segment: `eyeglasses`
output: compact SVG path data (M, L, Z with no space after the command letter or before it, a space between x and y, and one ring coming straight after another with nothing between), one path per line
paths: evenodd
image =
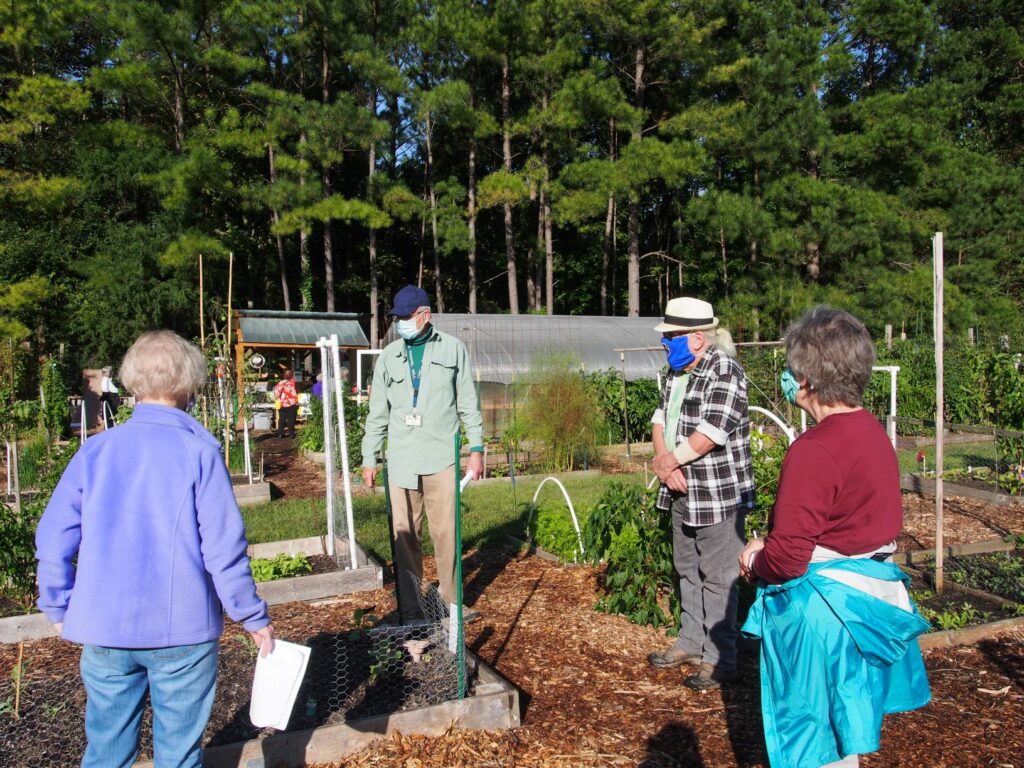
M401 316L396 316L396 319L406 321L414 319L419 316L430 310L422 308L409 315Z

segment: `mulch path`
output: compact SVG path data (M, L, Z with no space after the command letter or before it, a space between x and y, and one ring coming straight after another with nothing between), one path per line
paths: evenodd
M278 438L274 432L266 432L256 436L254 440L257 466L262 455L264 477L272 483L272 498L323 498L325 490L325 474L323 466L302 456L296 441L290 438Z

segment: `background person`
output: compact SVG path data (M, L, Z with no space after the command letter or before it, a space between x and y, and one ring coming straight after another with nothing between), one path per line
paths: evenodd
M905 585L910 581L891 560L903 515L898 459L884 428L861 404L875 358L875 348L865 326L851 314L819 305L808 312L785 333L788 366L780 382L787 400L809 414L817 424L792 443L784 459L767 537L748 542L739 559L743 574L762 583L743 632L761 638L762 704L766 741L772 766L857 766L857 755L878 750L883 714L917 708L929 702L930 693L916 636L929 627L912 606Z
M383 349L375 366L362 447L364 484L372 488L376 480L377 456L387 437L388 481L392 509L400 617L407 623L421 618L417 586L423 574L421 531L425 508L435 552L440 594L446 606L453 604L457 596L456 572L457 558L454 518L457 465L454 454L454 436L462 423L471 449L467 471L477 478L482 477L482 418L466 346L459 339L432 328L428 294L417 286L407 285L396 293L390 314L396 317L399 338ZM480 616L477 611L463 609L463 619L469 622Z
M108 428L115 426L115 417L120 405L119 391L111 378L112 368L106 365L102 370L101 387L101 409Z
M674 565L680 580L681 615L678 638L672 645L647 657L651 664L661 668L693 664L694 670L683 683L698 692L715 689L736 676L738 569L736 559L743 546L744 518L754 499L746 377L740 363L718 347L718 320L710 303L686 296L668 301L663 322L654 328L662 333L670 371L662 391L661 405L651 422L655 453L654 469L662 483L657 502L658 509L671 511ZM731 346L731 340L723 331L723 339Z
M282 373L281 381L275 386L273 392L276 403L280 403L278 411L277 437L284 438L287 430L291 438L296 438L296 421L298 410L298 395L292 370L285 368Z
M206 365L200 350L168 330L141 335L127 352L120 371L123 383L139 400L128 423L86 441L71 460L53 494L37 528L39 606L62 638L83 645L80 667L86 690L86 749L82 764L87 768L128 768L137 756L146 690L152 701L155 766L201 767L200 741L212 708L217 672L218 639L223 629L223 610L248 630L263 656L273 649L273 632L265 602L258 597L250 569L243 525L217 440L183 410L206 378Z

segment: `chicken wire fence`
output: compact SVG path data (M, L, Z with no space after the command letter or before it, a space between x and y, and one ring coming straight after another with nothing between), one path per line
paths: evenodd
M460 698L472 681L465 663L463 627L452 620L435 587L427 585L420 590L420 605L424 618L414 626L399 626L381 623L378 617L356 611L350 626L338 631L321 631L307 638L295 638L312 649L307 671L293 707L287 731L303 730L433 705ZM78 672L79 647L63 642L55 652L52 640L0 647L0 765L11 768L62 768L79 763L84 755L86 694ZM256 738L261 732L248 721L249 696L256 650L245 634L230 630L221 641L218 669L219 680L212 717L202 740L207 747ZM141 726L139 759L152 758L152 713L147 702Z

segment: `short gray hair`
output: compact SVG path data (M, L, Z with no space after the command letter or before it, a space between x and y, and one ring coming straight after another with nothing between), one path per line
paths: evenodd
M809 310L788 328L785 335L785 344L788 365L798 380L805 379L816 394L818 401L825 405L861 405L865 389L871 376L876 354L874 344L864 324L849 312L820 305Z
M119 370L119 378L127 389L139 399L175 399L180 396L193 394L206 382L207 372L206 361L197 347L171 331L162 330L147 332L138 337L126 353Z

